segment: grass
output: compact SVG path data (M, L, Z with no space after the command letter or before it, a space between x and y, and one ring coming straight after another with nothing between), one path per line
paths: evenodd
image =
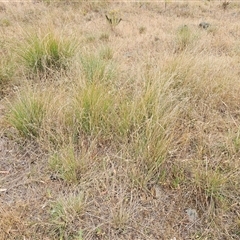
M104 89L101 85L95 84L90 84L85 88L81 90L77 93L75 107L74 105L75 111L75 116L76 122L75 124L79 125L79 129L80 129L90 135L93 133L98 134L99 131L103 131L110 132L111 130L111 122L110 117L111 111L114 107L114 98L110 94L106 93L106 88Z
M183 51L186 47L190 45L190 44L193 40L193 34L190 29L187 25L184 25L180 27L177 32L177 40L178 50Z
M83 72L88 80L90 82L100 81L99 82L107 81L111 80L114 76L114 70L111 63L106 62L106 58L107 60L111 58L111 54L110 50L101 50L100 54L99 55L101 56L96 56L92 54L83 55L81 58L82 68Z
M44 1L37 4L37 12L35 4L4 4L12 13L7 17L11 23L1 34L6 41L1 43L1 53L5 53L0 63L0 84L4 91L0 101L0 176L2 204L0 208L0 239L204 239L239 239L239 124L239 75L238 71L239 51L235 51L238 47L238 21L235 12L239 10L239 5L230 5L225 11L219 4L210 2L194 3L180 3L168 2L162 5L154 3L142 4L90 3L82 1L74 3ZM214 32L199 29L199 15L203 16L214 28ZM20 20L28 13L34 14L41 10L44 17L30 21ZM124 20L118 26L106 21L105 14L117 19L120 11ZM192 221L185 211L190 209L197 214ZM38 31L28 31L22 29L32 29L33 24L40 27ZM222 13L229 27L227 31L223 24ZM22 43L14 46L19 37ZM210 15L208 11L215 11L215 16ZM86 21L87 14L92 15ZM176 13L178 18L171 17ZM109 23L113 31L109 31ZM142 18L136 18L141 13Z
M66 235L66 231L67 233L68 238L81 239L81 229L74 229L74 222L77 222L79 218L81 220L81 216L85 209L84 196L83 194L79 193L78 194L74 193L66 197L61 197L54 202L51 207L51 217L53 222L55 223L53 227L54 227L52 234L52 237L56 237L60 239L64 239Z
M2 59L0 63L0 86L1 88L0 93L0 97L4 96L5 90L10 85L14 70L13 71L13 66L10 62L9 60L3 59Z
M8 120L10 124L16 128L20 134L21 135L28 138L37 137L39 134L44 116L46 113L45 101L44 97L37 93L33 92L32 93L31 90L24 93L20 93L14 103L10 104L10 111L8 116Z
M78 183L81 178L81 176L87 169L90 164L90 161L88 161L88 153L83 151L83 149L81 153L76 153L72 145L69 146L67 146L60 150L56 153L51 156L49 160L49 165L53 171L55 171L59 176L61 178L65 181L69 183Z
M74 39L70 40L64 40L57 36L52 32L50 32L43 36L36 34L32 33L27 36L25 42L20 49L17 50L25 66L30 72L37 73L43 73L50 72L55 70L58 71L64 70L68 67L69 58L73 56L76 46Z
M0 42L0 54L6 56L3 58L1 58L0 63L0 89L1 87L0 94L0 98L2 98L5 94L6 90L13 81L14 69L14 64L12 60L12 54L8 53L7 55L6 53L8 46L8 44L3 42Z

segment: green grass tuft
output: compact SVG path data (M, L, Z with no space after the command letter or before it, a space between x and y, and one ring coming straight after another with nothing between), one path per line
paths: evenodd
M103 58L109 57L111 56L111 52L101 52L101 56L100 57L92 54L85 55L81 57L81 61L82 67L83 72L87 81L91 83L92 82L100 82L98 83L109 81L114 78L114 69L112 64L105 61Z
M20 93L13 103L10 104L10 111L7 118L9 123L19 131L20 135L27 138L38 137L41 130L41 127L43 119L46 114L45 100L42 96L35 92L27 91L29 92Z
M180 27L177 32L177 42L178 50L182 51L183 50L187 48L192 42L194 38L194 36L191 30L187 25L184 25Z
M104 134L111 134L111 127L112 123L111 114L114 109L114 97L109 90L109 93L105 87L99 84L89 84L84 87L79 89L76 93L75 98L73 104L73 112L75 120L74 125L81 131L86 133L90 135L99 133Z
M66 235L70 237L71 235L71 239L82 239L81 235L82 235L81 227L74 223L80 220L80 222L86 207L84 193L71 193L67 196L63 196L58 198L51 206L51 210L50 214L52 219L52 223L54 223L49 228L50 235L53 237L58 237L58 239L65 239Z
M86 156L83 154L85 153L79 154L74 151L73 146L69 145L70 146L65 146L64 148L59 150L59 152L52 155L49 160L49 164L50 168L56 172L59 176L61 178L65 181L69 183L75 183L79 182L80 179L82 174L86 171L88 164L86 160Z
M70 58L74 55L77 46L75 40L64 40L53 33L51 32L43 36L40 36L36 34L28 35L23 45L18 51L19 55L23 61L24 65L30 72L35 73L45 73L50 72L55 70L59 71L60 70L66 70L68 66Z

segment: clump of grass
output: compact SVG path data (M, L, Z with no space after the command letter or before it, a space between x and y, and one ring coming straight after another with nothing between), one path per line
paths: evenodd
M17 97L14 102L10 104L10 111L7 118L9 123L18 130L19 133L24 137L29 138L33 138L38 137L41 130L41 127L43 119L46 114L46 103L47 99L39 93L30 90L28 91L19 93Z
M58 153L54 153L50 158L49 160L49 164L50 168L56 172L59 176L61 178L65 181L69 183L77 183L80 179L82 174L87 170L88 164L87 159L87 155L84 151L84 149L81 150L82 152L78 154L74 151L74 146L70 144L60 149Z
M102 42L103 41L107 42L109 39L109 34L107 33L102 33L99 38Z
M128 222L130 218L128 211L129 211L123 203L120 203L117 207L111 210L111 220L113 228L120 232L124 231L127 226Z
M18 51L19 55L23 61L24 64L29 71L33 73L45 73L57 70L57 71L62 70L66 70L68 66L70 58L74 55L77 45L75 40L65 40L50 31L47 35L42 36L35 34L29 34L21 48Z
M229 188L232 191L236 191L236 186L233 185L237 183L232 184L232 180L234 181L232 177L232 173L229 174L229 169L223 170L220 163L213 165L209 160L203 161L196 160L192 167L191 173L192 177L189 179L186 178L184 182L185 186L189 184L189 180L191 182L194 189L194 195L191 197L194 202L196 198L199 203L199 207L200 206L206 210L204 214L209 222L213 221L217 222L217 219L215 219L215 216L217 209L221 209L225 211L231 206L231 201L236 202L230 197L229 199Z
M131 92L123 89L118 93L113 96L105 90L100 99L94 102L102 104L107 97L111 99L108 111L98 114L98 120L94 125L99 127L97 132L101 132L105 135L114 137L114 143L120 145L117 147L125 146L126 155L131 157L134 163L134 167L129 167L128 173L134 185L143 189L147 189L149 182L157 182L159 178L161 166L166 160L167 151L171 143L171 128L174 124L174 119L178 117L180 106L184 101L179 103L177 95L174 99L171 93L169 79L162 78L158 71L154 68L153 72L144 73L144 77L141 81L136 89ZM101 106L96 105L96 109L103 109ZM98 96L93 93L89 96ZM96 124L103 120L101 125ZM83 96L83 94L78 94L78 96ZM92 130L88 132L94 132Z
M96 41L96 37L92 34L88 34L90 35L86 36L86 42L88 43L92 43Z
M52 237L58 237L58 239L65 239L65 236L69 236L76 237L73 239L82 239L80 238L82 234L81 227L79 224L75 224L81 222L81 218L83 217L86 207L85 198L84 193L70 193L70 194L66 196L60 197L53 203L52 202L51 210L50 215L51 213L51 226L49 230Z
M111 56L111 52L109 51L105 51L104 54L103 52L101 57L100 57L93 54L88 54L81 57L81 59L82 69L86 80L91 83L92 82L99 82L99 83L108 81L114 78L114 70L112 64L107 62L102 58L103 56L107 57Z
M186 25L184 25L180 27L177 32L177 42L178 50L182 51L182 50L186 49L187 45L188 47L191 42L192 42L194 37L193 38L193 34L189 27Z
M108 46L104 46L100 49L99 56L100 58L106 60L111 60L113 57L113 53L112 49Z
M209 199L214 201L221 200L223 190L223 186L224 186L227 180L219 171L220 170L204 169L200 170L200 168L199 168L195 176L195 181L196 185L200 191L204 191L202 193Z
M76 93L74 100L73 107L75 121L73 125L78 127L79 130L88 134L89 135L93 134L97 135L99 133L106 135L111 132L111 113L113 113L114 105L114 97L111 92L107 92L107 89L103 85L97 84L87 84L84 88L80 88Z
M12 64L8 58L2 58L0 61L0 99L2 94L3 96L4 94L4 89L7 88L7 87L11 81L11 79L14 73L14 69Z
M2 19L0 22L0 26L3 27L7 27L11 25L11 23L9 19Z
M160 168L166 159L167 150L171 142L169 131L173 123L170 117L171 115L173 119L178 116L177 100L175 108L172 104L173 99L170 101L168 93L165 92L168 84L164 79L159 80L158 75L154 76L150 75L146 76L145 82L142 93L134 101L135 104L131 110L133 112L132 121L133 130L131 135L134 159L138 159L137 168L129 175L132 175L133 181L140 185L142 188L146 188L149 182L157 182L160 174Z
M0 53L1 57L0 62L0 97L5 94L5 91L11 82L12 82L15 71L14 69L15 69L13 57L13 55L11 51L11 48L7 41L3 40L1 41L0 42Z

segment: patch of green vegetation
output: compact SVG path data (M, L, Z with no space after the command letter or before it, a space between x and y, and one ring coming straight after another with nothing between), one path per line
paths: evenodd
M111 60L113 57L113 53L112 49L108 46L104 46L100 49L99 56L100 58L106 60Z
M0 26L5 27L7 27L11 25L11 23L9 19L1 19L0 24Z
M103 52L101 57L91 54L85 55L81 57L81 61L82 67L83 72L87 81L91 83L94 82L98 82L100 83L110 81L114 76L114 69L112 64L105 61L102 57L103 57L106 56L110 57L111 52L105 52L103 55Z
M7 118L8 122L19 131L20 135L24 137L29 138L38 137L41 130L41 127L43 119L46 114L46 110L45 103L46 99L42 96L37 93L30 90L30 91L19 93L19 94L13 103L10 104L10 111Z
M60 197L54 202L53 203L52 202L50 216L51 214L51 226L49 230L51 236L55 238L61 239L65 239L66 236L68 236L67 239L82 239L82 233L80 226L76 226L75 221L80 221L84 213L86 206L85 201L85 197L83 193L71 193L66 196Z
M64 40L51 32L43 36L39 36L36 34L32 34L28 35L26 39L21 48L17 50L20 57L26 67L30 72L35 73L44 73L54 71L66 70L68 66L70 58L74 55L77 45L75 40Z
M188 26L186 25L184 25L178 29L177 34L177 42L178 50L182 51L182 50L186 49L186 47L190 45L190 42L191 44L194 38L194 36L192 32Z
M49 165L51 168L53 170L58 174L60 178L69 183L78 183L81 177L81 173L82 175L86 169L88 165L87 158L86 160L87 154L85 157L84 153L80 154L78 154L74 151L73 146L69 145L70 146L65 146L64 148L59 150L59 152L52 155L49 159Z
M111 118L114 108L114 96L110 92L108 93L106 88L99 84L89 84L82 88L77 91L73 107L73 112L75 120L73 127L78 126L78 129L90 135L99 133L107 135L107 134L111 134L112 116Z
M7 87L11 81L12 76L13 78L14 73L14 69L13 65L10 60L6 58L2 58L0 61L0 99L2 94L4 95L5 88L7 88Z

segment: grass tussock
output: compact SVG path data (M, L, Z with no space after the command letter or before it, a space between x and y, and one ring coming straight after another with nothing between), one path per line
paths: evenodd
M44 116L46 115L46 104L47 100L44 95L43 97L42 95L37 93L30 90L23 93L19 93L18 97L16 98L15 102L10 104L10 111L8 116L8 120L10 124L16 128L20 134L21 135L25 137L30 138L39 136L40 131Z
M60 178L69 183L77 183L81 179L82 175L87 169L90 165L91 161L88 160L88 153L87 151L82 149L81 152L77 153L73 146L69 145L60 150L52 155L49 160L49 165L53 170L57 174L58 174Z
M0 98L2 98L5 94L6 90L11 83L12 81L12 77L14 73L13 66L10 60L5 59L1 59L0 66L0 88L1 86L0 94Z
M184 25L180 27L177 31L177 38L176 43L177 41L177 47L178 51L182 51L188 47L193 41L194 39L194 35L191 30L187 25Z
M76 122L73 124L79 125L79 129L80 129L90 135L95 133L96 135L100 132L107 132L111 133L111 113L114 109L114 98L111 93L107 93L105 88L103 86L96 84L90 84L85 87L79 91L77 93L74 104L75 113L74 114Z
M178 4L167 2L161 6L148 3L132 6L118 5L123 13L127 11L131 22L137 20L128 11L139 12L146 18L132 25L122 16L121 24L114 25L114 30L109 32L104 13L113 11L104 3L79 2L83 7L78 16L84 23L79 26L73 21L69 22L67 16L73 16L74 9L72 3L45 1L37 4L55 10L48 17L53 20L57 11L61 20L61 11L65 10L64 21L56 25L56 29L45 34L28 34L16 53L10 47L3 50L10 53L0 61L0 84L11 79L8 70L8 55L18 53L19 68L14 77L22 80L11 94L0 102L6 109L0 137L0 160L5 159L0 170L1 194L5 200L4 207L0 209L0 238L14 239L18 237L40 239L194 239L239 239L239 159L240 155L239 114L239 95L238 52L233 53L233 48L239 45L233 34L224 37L218 13L210 18L216 31L202 29L194 22L185 24L198 13L208 17L209 2L203 2L199 8L193 3ZM237 34L237 22L233 14L227 15L233 8L228 7L223 12L233 23L232 30ZM25 205L13 205L14 199L25 201ZM142 27L146 21L152 22L145 32ZM78 38L63 37L72 31ZM174 12L179 14L176 22L170 15ZM165 19L170 17L172 21L171 26ZM36 81L40 76L44 76L44 81ZM4 168L13 170L10 175ZM68 30L61 28L68 23ZM85 36L92 37L83 42ZM179 19L183 23L179 29ZM148 16L155 16L154 21ZM10 190L5 195L5 188Z
M66 70L69 64L69 59L73 56L76 49L76 44L74 39L68 40L62 38L51 32L50 32L45 35L32 33L27 35L25 42L19 50L18 48L19 55L27 70L34 74L48 73L49 72Z
M7 93L7 89L13 82L13 78L15 70L14 62L12 58L13 58L13 54L8 52L8 47L9 44L3 42L5 41L1 41L0 44L0 52L1 56L5 56L0 59L0 99Z
M89 55L89 54L82 56L81 61L83 73L88 81L91 82L99 81L100 83L106 81L110 81L114 76L114 69L111 62L106 61L106 60L111 59L111 54L112 56L110 49L102 49L99 55L101 56L96 56L92 54Z
M81 239L82 239L82 232L80 228L77 232L75 229L76 228L75 224L82 220L83 219L81 219L86 207L84 194L82 193L75 193L65 197L63 196L58 199L52 204L51 209L51 215L52 221L54 224L50 227L51 231L50 233L51 237L56 238L63 238L66 236L70 236L74 238Z

